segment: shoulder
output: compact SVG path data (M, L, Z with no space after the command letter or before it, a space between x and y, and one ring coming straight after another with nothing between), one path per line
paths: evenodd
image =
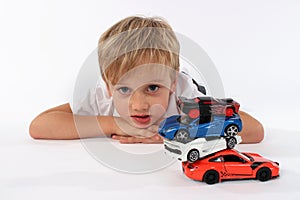
M90 116L103 116L112 115L113 113L113 106L112 99L109 95L106 86L105 82L100 78L97 82L96 86L92 88L90 88L86 94L82 99L76 101L79 103L73 104L73 105L72 109L74 114Z
M189 74L184 71L180 71L178 75L177 81L176 92L176 96L184 96L188 98L192 98L194 97L206 95L203 93L205 93L205 87L197 83L197 81L192 78ZM202 86L204 89L204 90L200 90Z

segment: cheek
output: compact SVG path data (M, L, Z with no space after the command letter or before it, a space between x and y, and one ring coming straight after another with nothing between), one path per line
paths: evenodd
M152 101L152 103L150 109L150 113L157 115L163 115L166 111L168 107L169 101L169 93L167 93L165 94L159 98Z
M149 111L150 115L152 115L154 117L159 118L165 114L166 110L166 106L165 106L161 104L155 104L151 106Z
M127 116L131 115L129 114L128 105L128 100L123 98L119 98L114 96L113 99L114 106L117 111L121 117Z

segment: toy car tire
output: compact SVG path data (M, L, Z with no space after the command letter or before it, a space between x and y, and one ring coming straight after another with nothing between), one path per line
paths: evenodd
M179 129L176 133L174 139L179 142L183 143L187 143L188 142L190 138L189 137L189 132L187 130L183 129Z
M230 138L226 138L226 145L228 149L233 149L237 143L237 141L235 137L228 137Z
M228 126L227 126L225 130L225 136L228 137L233 137L237 135L239 131L239 130L237 126L233 124L232 124Z
M217 171L213 170L210 170L208 171L204 174L203 181L206 182L206 183L211 185L212 184L218 183L219 181L219 175Z
M190 162L194 162L198 160L200 156L199 151L197 149L193 149L189 151L187 155L187 160Z
M271 179L271 171L270 169L266 167L263 167L257 171L256 178L261 181L263 182L265 181L269 181L267 180Z

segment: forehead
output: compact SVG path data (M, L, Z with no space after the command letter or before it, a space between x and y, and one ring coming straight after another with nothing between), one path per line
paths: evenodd
M116 85L128 85L134 87L139 87L146 84L152 83L156 83L161 84L169 88L171 84L174 80L176 75L176 70L172 69L172 68L165 65L154 63L150 63L146 64L138 65L123 75L119 80Z

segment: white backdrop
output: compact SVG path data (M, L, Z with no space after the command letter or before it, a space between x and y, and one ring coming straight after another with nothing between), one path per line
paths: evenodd
M37 1L31 0L24 1L18 0L6 1L0 0L0 61L1 71L0 76L1 102L2 106L0 119L1 129L1 134L10 137L28 136L28 126L30 122L37 114L46 109L69 101L72 96L73 87L78 72L85 59L96 47L100 34L113 24L121 19L130 15L141 14L148 16L160 16L166 19L173 27L175 31L185 35L200 45L212 59L221 75L227 96L232 97L241 103L242 109L257 117L267 127L282 129L299 130L297 115L300 111L300 107L298 103L300 84L298 72L300 45L300 1L283 1L240 1L236 0L218 1L184 1L180 0L168 1L157 0L145 1L114 0L110 1L98 1L74 0L70 1L46 0Z
M258 196L262 199L299 199L300 189L298 182L300 175L298 167L300 163L298 141L294 139L298 137L300 129L298 125L300 79L298 74L300 45L300 1L294 0L251 0L247 1L231 0L191 1L175 0L171 1L155 0L108 0L104 1L94 0L25 0L0 0L0 94L1 102L0 129L1 133L0 148L0 199L77 199L120 199L126 197L137 199L142 196L146 199L189 199L201 196L216 199L233 199L237 198L252 199ZM113 24L123 18L134 14L143 14L147 16L161 16L169 21L175 31L185 35L200 45L212 59L220 74L224 84L226 96L232 97L241 103L242 109L257 117L266 126L266 139L260 144L248 144L237 146L241 151L256 152L266 157L280 162L281 178L265 183L259 183L253 180L225 182L212 186L190 180L181 173L180 162L156 173L136 175L115 172L96 161L78 140L67 141L31 140L28 133L28 127L31 120L43 110L70 101L76 77L85 59L96 47L100 34ZM133 145L127 147L134 148L138 152L140 147L149 148L143 146Z

